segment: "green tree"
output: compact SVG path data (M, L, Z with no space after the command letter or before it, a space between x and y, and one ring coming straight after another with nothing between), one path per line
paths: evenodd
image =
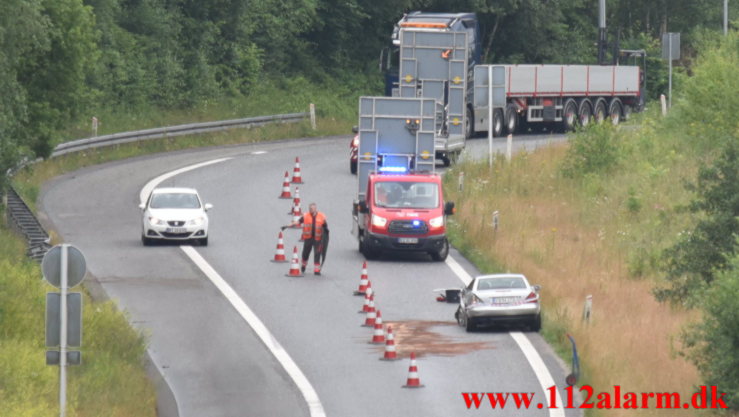
M685 234L677 244L665 251L667 285L654 290L658 299L694 305L699 298L700 291L712 285L717 273L726 270L729 266L728 260L735 255L737 246L735 237L739 232L739 145L733 142L728 144L721 155L716 160L713 165L701 168L695 184L688 184L688 189L697 194L697 198L689 205L689 211L702 217L693 230Z
M689 327L683 334L683 338L687 356L696 364L702 375L706 385L717 386L720 392L727 393L725 400L730 408L735 411L739 411L739 313L739 296L739 256L734 256L730 261L727 269L716 275L714 284L702 297L702 302L704 314L700 322ZM734 243L739 246L739 241Z

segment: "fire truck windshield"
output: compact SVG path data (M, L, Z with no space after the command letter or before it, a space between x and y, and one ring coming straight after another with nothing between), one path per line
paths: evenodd
M374 203L376 207L395 208L430 209L439 207L439 185L435 183L422 182L390 181L376 182L374 188Z

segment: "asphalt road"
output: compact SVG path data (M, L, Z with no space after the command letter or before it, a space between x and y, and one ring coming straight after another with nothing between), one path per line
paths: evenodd
M154 177L192 164L229 156L229 160L173 176L160 185L197 187L206 202L212 203L209 246L193 248L217 271L266 326L315 388L327 416L453 416L457 415L550 416L549 410L535 408L548 397L511 333L498 329L468 334L453 321L455 305L436 302L432 289L462 287L462 282L445 263L432 262L425 255L391 256L369 263L369 275L384 322L393 324L401 361L381 362L383 347L369 344L373 329L361 327L363 298L351 295L358 285L363 257L357 251L356 239L351 235L351 204L356 192L356 177L348 173L348 136L227 147L152 155L88 168L56 178L43 187L39 205L43 222L85 253L92 279L129 314L130 321L149 335L149 354L173 393L181 416L309 416L308 408L298 388L272 354L221 293L177 245L141 246L138 201L141 188ZM304 182L299 188L304 210L313 201L326 214L331 231L331 245L322 277L285 278L290 264L272 264L279 226L289 222L291 201L278 199L285 170L292 171L295 156L300 156ZM467 410L462 392L535 392L533 410L518 410L511 406L493 412L487 402L477 410ZM563 397L565 370L538 333L523 333L538 351ZM408 352L416 351L422 389L402 389L408 376ZM517 136L515 148L532 148L563 138L538 136ZM486 139L468 141L469 155L486 158ZM287 230L285 244L289 255L298 243L299 231ZM451 254L471 276L479 273L454 250ZM575 410L566 410L566 416L581 415ZM496 137L496 149L505 145Z

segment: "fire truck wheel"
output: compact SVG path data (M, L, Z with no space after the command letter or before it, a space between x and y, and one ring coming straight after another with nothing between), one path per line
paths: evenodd
M442 246L442 248L437 251L431 252L430 251L430 255L434 261L441 262L445 261L449 253L449 244L447 239L444 239Z

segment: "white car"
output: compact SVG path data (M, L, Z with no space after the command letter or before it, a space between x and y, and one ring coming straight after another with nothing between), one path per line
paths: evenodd
M504 323L521 323L528 326L532 330L538 332L541 327L540 287L536 285L531 286L525 276L521 274L493 274L475 277L460 293L460 304L455 316L460 326L465 327L468 332L473 330L479 325L488 325Z
M212 204L203 204L200 197L195 189L187 188L159 188L153 190L146 203L139 206L143 211L142 230L141 239L144 245L149 245L157 240L195 240L205 247L208 243L208 228L209 220L206 212L212 208Z

